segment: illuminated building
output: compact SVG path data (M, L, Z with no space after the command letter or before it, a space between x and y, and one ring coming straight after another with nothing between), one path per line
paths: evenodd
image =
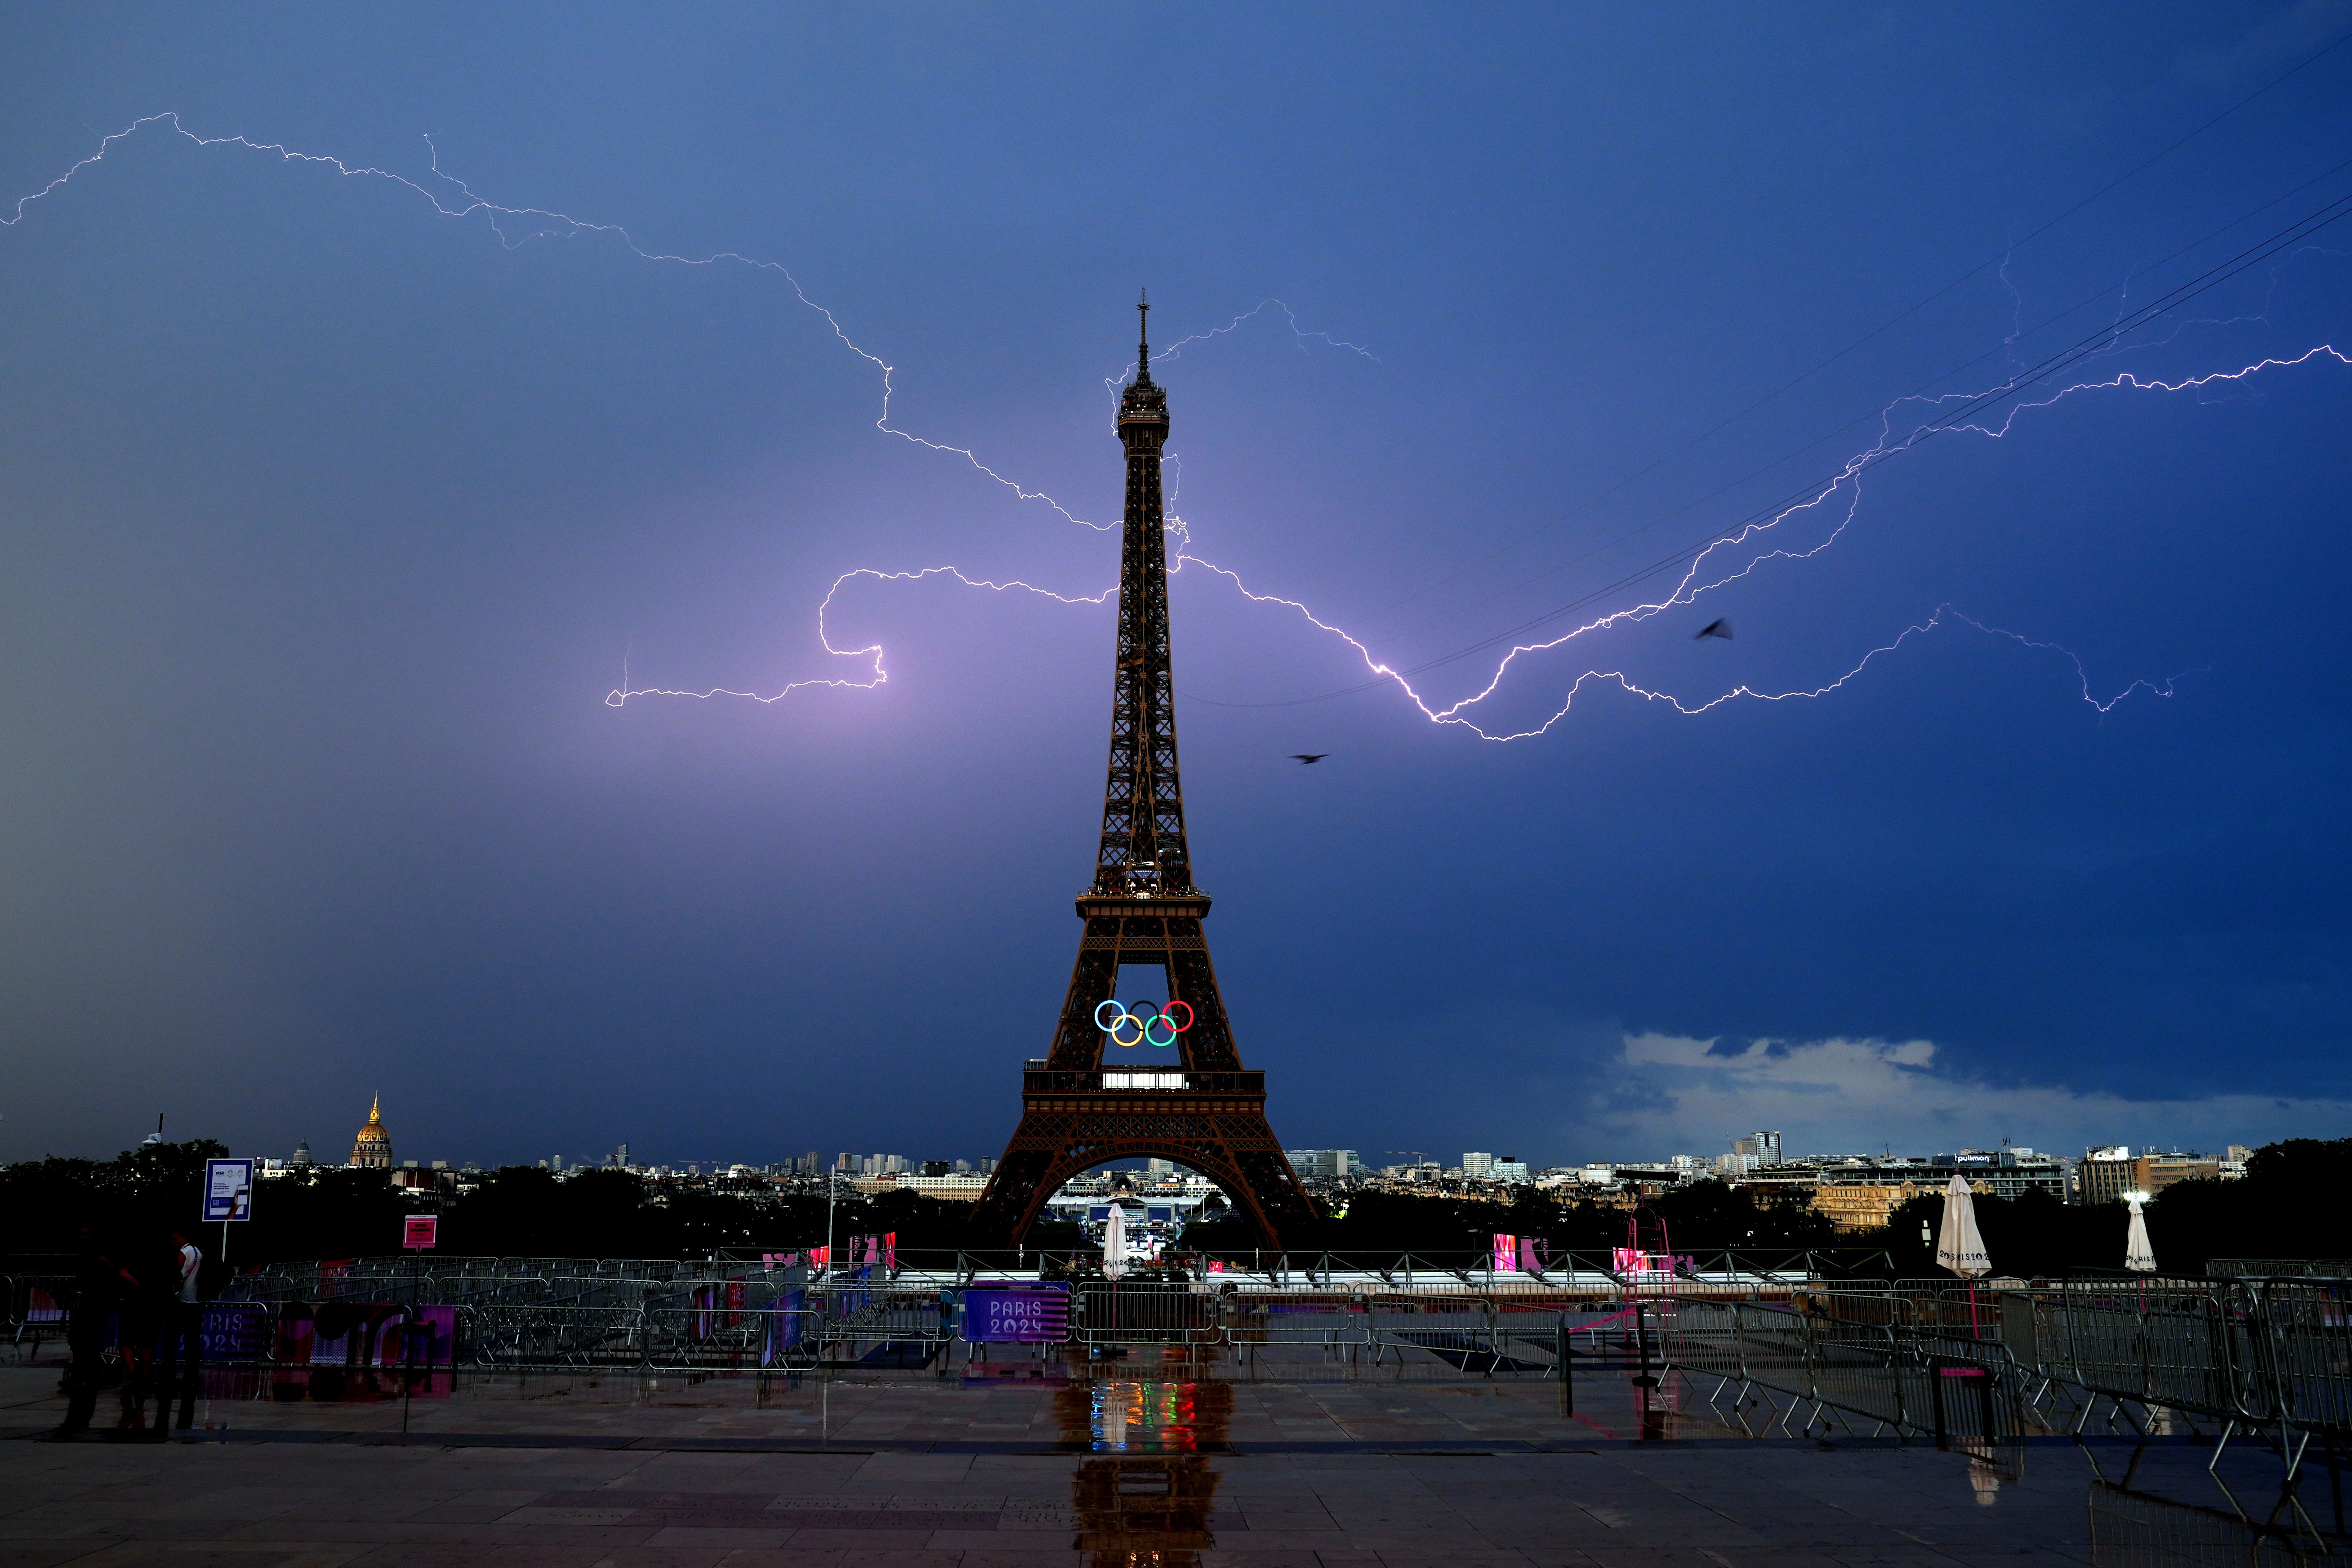
M1843 1183L1818 1186L1811 1197L1811 1208L1827 1217L1840 1234L1876 1229L1889 1223L1894 1209L1913 1197L1943 1190L1934 1184L1906 1181L1899 1183Z
M372 1104L368 1121L356 1136L348 1163L354 1168L389 1170L394 1166L393 1148L388 1131L383 1127L380 1113L380 1096Z

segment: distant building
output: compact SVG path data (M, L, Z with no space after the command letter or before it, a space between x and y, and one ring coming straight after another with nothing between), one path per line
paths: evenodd
M1940 1190L1932 1184L1906 1181L1897 1184L1842 1183L1819 1185L1812 1195L1812 1209L1829 1218L1839 1233L1851 1233L1876 1229L1889 1223L1894 1209L1913 1197Z
M2194 1153L2159 1154L2150 1152L2132 1163L2136 1175L2135 1189L2153 1194L2159 1194L2170 1186L2185 1181L2220 1178L2222 1173L2221 1160Z
M2137 1158L2127 1145L2088 1150L2080 1169L2080 1201L2090 1205L2114 1202L2135 1191L2153 1195L2182 1181L2223 1178L2242 1174L2243 1163L2192 1152L2164 1152L2144 1148Z
M1286 1151L1286 1156L1301 1180L1337 1180L1360 1173L1363 1167L1352 1150L1330 1150L1327 1151Z
M1465 1152L1462 1157L1461 1173L1465 1180L1485 1180L1495 1160L1492 1152Z
M379 1096L372 1104L369 1120L356 1136L349 1162L352 1166L363 1169L389 1170L394 1167L393 1147L388 1131L382 1124Z
M1940 1184L1948 1184L1952 1173L1967 1176L1973 1190L1998 1198L2015 1199L2030 1192L2040 1192L2062 1203L2067 1201L2069 1185L2064 1163L2052 1156L2039 1155L2030 1149L2005 1149L1998 1151L1964 1150L1956 1155L1937 1154L1929 1162Z
M1793 1203L1801 1206L1811 1203L1823 1180L1823 1172L1812 1164L1755 1169L1728 1178L1757 1201Z
M988 1179L975 1173L929 1174L929 1167L944 1162L926 1162L924 1174L890 1178L899 1189L911 1190L927 1196L943 1199L976 1202L985 1190Z
M1531 1178L1528 1164L1513 1156L1507 1154L1490 1164L1487 1171L1487 1180L1512 1184L1527 1184Z
M2078 1175L2078 1201L2087 1205L2098 1205L2119 1201L2125 1193L2137 1190L2138 1173L2129 1147L2117 1145L2086 1150Z
M311 1150L306 1140L299 1140L288 1163L290 1167L307 1168L314 1164L314 1157Z

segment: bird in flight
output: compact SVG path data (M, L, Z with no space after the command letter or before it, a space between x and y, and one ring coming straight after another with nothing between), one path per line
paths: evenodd
M1711 622L1694 636L1694 640L1702 640L1712 637L1727 640L1734 640L1733 631L1728 619L1719 618Z
M1294 753L1293 758L1303 764L1310 765L1321 760L1330 753Z

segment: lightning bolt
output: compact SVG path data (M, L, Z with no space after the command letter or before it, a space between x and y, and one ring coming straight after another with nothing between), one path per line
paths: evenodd
M465 182L442 171L431 136L425 137L434 175L463 195L462 205L446 205L436 192L404 175L373 166L351 164L334 156L297 152L278 143L255 142L242 135L204 137L185 129L175 110L138 118L123 130L103 138L97 152L79 161L39 190L18 199L12 216L0 219L0 227L14 227L25 219L28 208L66 186L85 170L101 163L116 145L151 126L168 126L173 133L201 149L227 147L278 155L281 162L323 167L344 178L383 180L422 196L439 216L453 219L483 216L505 249L518 249L535 239L573 237L584 233L610 237L642 260L698 268L734 265L782 277L802 305L822 317L844 347L876 368L881 382L881 410L875 426L881 432L933 451L962 458L983 476L1013 492L1020 500L1042 502L1071 522L1102 531L1117 527L1116 523L1096 523L1073 514L1044 491L1029 489L984 463L970 449L928 439L890 424L895 367L852 339L832 310L810 298L794 274L783 264L727 250L692 257L645 248L625 226L584 220L548 209L503 205L478 197Z
M2120 373L2107 379L2073 384L2039 399L2013 404L1997 426L1969 420L1921 423L1899 437L1894 434L1895 413L1906 403L1976 405L1985 401L1986 392L1899 399L1881 415L1881 440L1845 461L1839 472L1810 497L1725 536L1696 553L1669 595L1594 617L1552 638L1512 646L1480 689L1446 706L1433 706L1403 672L1381 660L1354 635L1317 616L1303 602L1252 590L1235 573L1180 548L1171 557L1177 567L1193 563L1229 581L1236 591L1255 603L1288 608L1318 630L1344 641L1358 654L1375 684L1393 682L1433 723L1461 726L1486 741L1507 742L1539 737L1568 715L1587 683L1612 683L1629 694L1696 716L1742 698L1773 702L1824 697L1843 688L1879 658L1951 619L2030 648L2055 650L2072 660L2082 681L2083 700L2103 714L2137 690L2169 698L2178 676L2160 684L2139 679L2104 702L2094 695L2081 658L2061 646L1989 626L1945 605L1888 643L1867 651L1843 676L1818 688L1768 692L1743 686L1693 705L1668 693L1642 687L1621 670L1590 669L1577 676L1558 710L1535 729L1505 732L1485 730L1464 713L1493 695L1519 657L1553 650L1589 635L1694 604L1702 595L1748 577L1772 561L1804 561L1825 551L1845 532L1858 511L1864 471L1937 434L1969 433L1997 440L2008 436L2020 416L2084 393L2121 389L2176 394L2247 379L2263 371L2295 367L2324 359L2352 367L2352 356L2324 343L2291 359L2266 357L2237 369L2166 381ZM1709 559L1768 533L1791 519L1831 503L1843 492L1844 509L1824 538L1808 549L1765 549L1738 567L1707 580ZM1286 703L1221 706L1289 706Z
M1374 363L1381 363L1363 345L1333 338L1328 332L1303 329L1290 305L1277 299L1269 298L1231 319L1225 325L1183 337L1150 356L1156 364L1179 358L1182 349L1190 344L1206 342L1230 334L1270 308L1278 309L1288 322L1294 342L1303 350L1307 342L1319 341L1331 347L1347 350ZM1132 359L1115 375L1104 378L1104 385L1115 405L1119 392L1138 366Z
M861 577L879 582L918 582L939 576L949 576L966 586L1003 592L1027 592L1066 605L1102 605L1117 593L1116 584L1092 595L1067 596L1019 580L1002 582L968 576L952 566L939 566L895 573L863 567L843 574L834 581L817 611L818 636L827 655L869 660L866 675L860 679L814 679L791 682L771 696L719 687L698 691L650 688L637 689L628 686L625 666L623 686L606 693L605 705L622 708L630 699L646 697L689 698L705 700L719 697L740 698L770 706L802 689L812 688L870 689L887 683L883 647L879 643L856 648L835 647L830 640L826 618L843 585Z
M1192 564L1222 578L1251 603L1287 609L1355 650L1371 679L1350 691L1391 682L1433 724L1464 727L1485 741L1506 742L1540 737L1567 716L1587 684L1613 684L1626 693L1694 717L1740 699L1777 702L1823 697L1843 688L1881 658L1951 620L2035 650L2055 650L2074 662L2084 700L2103 713L2138 690L2169 697L2174 683L2137 680L2104 702L2094 695L2083 661L2070 650L1980 622L1946 605L1863 657L1837 679L1812 689L1765 692L1744 686L1696 703L1640 685L1621 670L1588 669L1575 678L1557 710L1535 729L1489 731L1465 714L1496 692L1517 660L1622 625L1641 622L1749 576L1771 562L1809 560L1835 543L1857 517L1864 472L1937 435L1968 433L2000 440L2021 416L2084 393L2105 390L2189 392L2326 358L2352 366L2346 353L2323 343L2293 359L2266 358L2240 368L2168 382L2121 373L2106 380L2074 383L2031 402L2011 399L2036 373L2027 370L1983 393L1900 397L1880 413L1880 437L1805 496L1716 538L1692 554L1672 591L1662 598L1600 615L1551 638L1512 645L1478 690L1438 707L1401 670L1381 660L1357 637L1315 615L1302 601L1252 590L1236 573L1191 552L1190 527L1171 512L1171 574ZM11 227L131 137L158 125L200 149L228 148L276 155L281 163L323 167L344 178L384 181L423 197L439 217L481 217L508 250L538 240L592 235L611 238L639 260L698 268L733 265L782 277L803 306L821 316L844 348L873 366L881 383L877 431L935 452L958 458L1023 501L1039 501L1070 522L1102 532L1118 525L1080 518L1043 490L1032 489L985 463L971 449L930 439L891 424L895 366L852 339L833 310L812 299L784 264L727 250L691 256L647 248L624 226L578 218L554 210L491 203L438 165L438 149L427 136L431 175L464 199L452 205L437 191L403 174L240 136L204 137L187 130L175 111L136 119L39 190L18 199L0 227ZM858 568L835 578L817 609L818 641L828 657L866 660L861 676L794 680L769 696L721 687L698 691L633 687L626 677L604 700L616 708L637 697L738 698L771 705L810 687L870 690L888 680L882 646L835 647L826 622L837 595L854 579L909 583L944 574L969 587L1037 595L1067 605L1102 605L1116 590L1070 596L1020 581L996 582L943 565L906 571ZM1304 328L1287 303L1268 298L1221 326L1180 339L1151 357L1172 360L1188 346L1224 337L1271 309L1279 309L1301 348L1313 341L1375 360L1365 346ZM1772 545L1767 536L1788 521L1826 509L1836 521L1808 549ZM1924 419L1898 437L1895 421L1907 404L1939 410L1957 403L1963 412L1956 419ZM2112 352L2128 328L2121 308L2104 342L2068 362ZM1997 425L1979 422L1969 410L2006 401L2010 406ZM1735 567L1729 563L1753 542L1766 545ZM2021 335L2015 321L2000 352L2007 356ZM2159 301L2129 314L2144 326ZM1453 662L1459 653L1419 668Z

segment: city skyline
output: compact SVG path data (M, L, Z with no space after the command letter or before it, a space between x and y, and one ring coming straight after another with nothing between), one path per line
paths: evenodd
M2038 1159L2071 1164L2103 1154L2122 1158L2167 1152L2217 1157L2242 1165L2248 1145L2231 1142L2218 1156L2179 1144L2098 1142L2084 1145L2082 1155L2047 1147L1958 1142L1943 1148L1895 1150L1890 1142L1877 1154L1863 1145L1818 1150L1788 1147L1780 1130L1726 1137L1730 1152L1601 1151L1554 1157L1523 1157L1517 1152L1463 1152L1451 1161L1417 1151L1390 1150L1370 1159L1355 1149L1285 1150L1303 1178L1318 1181L1355 1174L1391 1175L1410 1169L1432 1169L1470 1180L1486 1179L1498 1163L1509 1163L1519 1173L1669 1165L1734 1177L1755 1169L1841 1161L1916 1163L1977 1155ZM509 1163L565 1171L611 1169L719 1175L739 1168L762 1174L877 1176L987 1175L996 1165L995 1156L808 1149L778 1158L755 1149L732 1154L648 1152L640 1145L636 1160L626 1142L600 1155L561 1152L489 1164L457 1154L404 1155L382 1117L379 1096L345 1161L321 1159L304 1137L283 1157L265 1150L244 1150L276 1169L315 1164L474 1172ZM1349 1168L1307 1170L1301 1159L1328 1161L1345 1155ZM1168 1162L1125 1159L1117 1164L1160 1166ZM160 1127L146 1141L162 1140Z
M575 1147L729 1148L848 1126L876 1146L986 1152L1015 1119L1020 1065L1048 1051L1096 829L1121 460L1108 426L1143 283L1178 423L1169 452L1174 696L1187 738L1189 835L1236 1041L1286 1142L1702 1152L1761 1126L1800 1148L2253 1144L2352 1120L2352 958L2336 903L2345 705L2326 632L2351 580L2340 434L2352 405L2352 226L2302 230L2351 194L2326 154L2352 111L2352 58L2326 7L1904 16L1832 5L1782 16L1202 15L1142 84L1160 32L1135 16L1055 26L602 16L573 36L496 6L447 29L263 8L213 25L161 7L18 18L0 152L10 572L0 592L10 800L0 916L0 1160L114 1152L152 1122L256 1149L323 1132L381 1088L391 1121L486 1163Z

